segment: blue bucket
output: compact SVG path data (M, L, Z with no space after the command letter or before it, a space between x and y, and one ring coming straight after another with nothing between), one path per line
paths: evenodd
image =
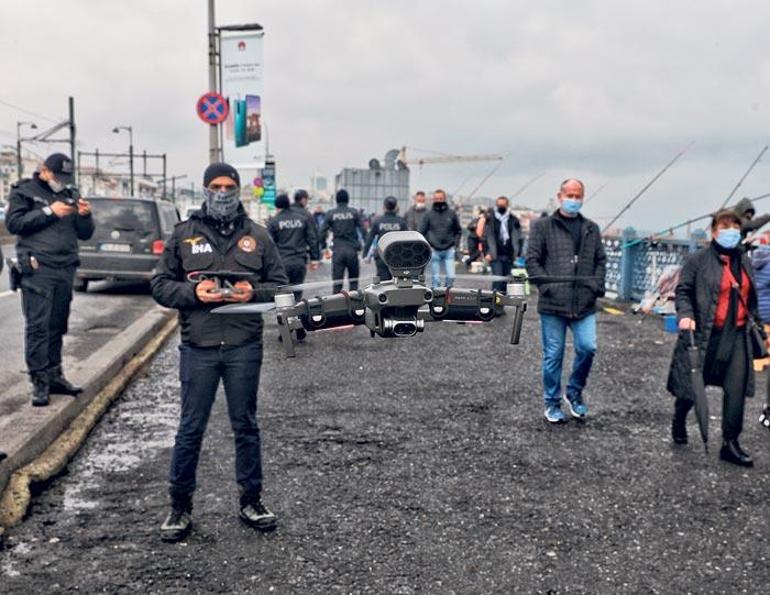
M678 328L677 316L674 314L664 315L664 331L670 333L678 333L679 329Z

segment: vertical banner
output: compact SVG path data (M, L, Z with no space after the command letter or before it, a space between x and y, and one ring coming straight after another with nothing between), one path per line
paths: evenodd
M225 160L239 169L255 169L261 165L265 152L263 141L262 119L263 67L263 31L221 36L220 52L221 93L229 103L229 114L225 124L225 139L223 150Z

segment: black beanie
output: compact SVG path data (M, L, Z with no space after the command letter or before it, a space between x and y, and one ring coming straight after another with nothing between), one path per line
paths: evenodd
M309 195L307 191L303 189L300 189L295 192L294 197L294 202L297 203L306 198L309 198Z
M339 203L348 203L349 201L349 195L346 189L341 189L337 191L336 196L336 202Z
M281 209L286 209L290 208L290 201L288 195L284 193L282 193L276 196L275 203L275 207Z
M208 166L204 172L203 181L204 187L208 187L212 180L218 177L223 176L227 177L235 181L237 186L240 187L240 178L236 169L227 163L213 163Z
M385 211L395 211L398 206L398 202L396 198L392 196L389 196L384 199L383 203Z

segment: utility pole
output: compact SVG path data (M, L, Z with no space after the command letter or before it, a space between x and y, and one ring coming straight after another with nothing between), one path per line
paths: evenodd
M130 181L130 196L134 197L134 161L133 138L132 126L115 126L112 132L118 134L120 130L124 130L128 131L129 137L129 159Z
M209 62L209 92L218 92L217 83L217 63L216 40L215 13L215 0L208 0L208 40ZM211 164L219 161L219 150L218 125L210 124L209 151L209 158Z
M71 95L68 99L69 115L69 125L70 157L74 163L76 156L75 150L76 144L76 131L74 111L74 99ZM78 182L77 177L77 170L74 173L74 183L76 186Z
M23 172L22 153L22 140L20 131L22 126L26 125L33 129L37 129L37 125L33 122L24 121L20 122L17 122L17 142L16 146L17 168L17 172L18 180L22 179Z

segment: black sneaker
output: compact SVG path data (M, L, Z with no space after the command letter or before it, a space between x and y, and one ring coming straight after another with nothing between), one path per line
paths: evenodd
M763 410L759 418L759 423L766 429L770 430L770 406L766 406Z
M189 499L188 501L176 501L172 502L172 510L166 518L161 527L161 539L165 542L177 542L183 540L189 533L193 525L191 514L192 510L192 503Z
M259 496L250 497L246 496L241 498L241 505L239 515L240 519L246 524L261 531L273 531L277 526L277 517L263 505Z

